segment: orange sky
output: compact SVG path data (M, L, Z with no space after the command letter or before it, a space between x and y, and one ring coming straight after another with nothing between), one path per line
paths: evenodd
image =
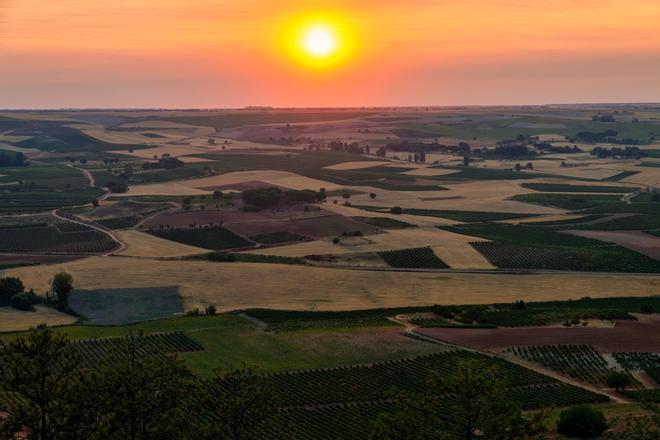
M247 105L313 106L504 104L573 102L660 101L660 1L656 0L363 0L359 1L181 0L0 0L0 108L31 107L239 107ZM313 68L292 57L282 43L296 22L312 16L340 22L351 36L351 51L339 63L323 68Z

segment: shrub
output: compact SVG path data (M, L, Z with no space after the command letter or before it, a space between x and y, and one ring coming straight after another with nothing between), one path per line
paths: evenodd
M22 292L24 293L19 293L12 296L10 300L10 306L15 309L23 311L35 311L34 306L33 308L33 303L28 293Z
M606 381L608 386L617 390L618 391L627 387L632 383L631 377L627 374L623 372L617 371L613 371L607 375Z
M13 277L7 277L3 278L0 278L0 306L8 304L11 298L15 295L20 293L24 291L24 286L22 282L19 278Z
M557 424L557 431L561 434L570 437L576 437L584 439L596 437L603 433L608 427L607 422L602 412L586 405L573 407L561 412Z
M208 315L212 316L216 315L217 311L216 307L214 305L210 305L206 307L206 315Z
M235 262L237 257L233 254L228 253L224 252L213 252L208 255L208 259L209 261L218 262Z
M336 238L333 238L332 242L335 244L339 244L340 243L340 239L338 237L334 237Z
M390 209L390 213L399 215L403 213L403 209L401 207L395 206Z

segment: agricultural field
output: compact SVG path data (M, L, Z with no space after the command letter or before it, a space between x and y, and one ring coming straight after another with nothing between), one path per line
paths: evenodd
M226 249L252 247L254 243L243 238L222 227L202 227L200 228L184 229L150 230L149 233L158 237L184 244L189 246L202 247L215 250L220 249Z
M107 234L78 223L68 222L59 222L52 225L14 228L0 228L0 252L6 253L27 254L98 254L110 251L118 246L114 239Z
M32 313L0 307L0 339L43 323L73 338L87 364L95 366L112 356L128 333L145 333L144 355L175 353L201 378L208 378L217 367L255 365L271 384L293 422L295 438L367 439L373 419L398 408L391 391L423 391L431 369L447 377L462 360L500 368L508 399L529 409L624 400L635 394L650 393L659 376L660 302L660 205L654 190L660 187L660 167L651 166L660 147L654 143L658 124L646 111L618 105L615 123L591 119L609 106L313 110L249 109L244 110L23 112L0 118L0 150L5 161L24 153L25 166L0 166L0 278L15 276L45 299L55 273L68 272L75 280L67 314L40 303ZM268 205L251 202L249 191L263 188L319 192L313 202ZM606 376L613 371L629 371L635 382L627 397L605 387ZM448 406L454 397L442 395Z
M620 274L558 273L520 275L495 273L402 273L395 271L374 271L259 263L228 263L201 261L172 261L125 257L98 257L60 264L10 269L2 272L2 276L19 276L28 288L34 288L36 292L46 292L54 274L63 271L71 273L75 280L77 288L88 290L108 288L138 288L179 286L185 310L202 309L211 304L224 311L258 307L300 310L344 310L441 304L474 304L512 302L519 300L532 301L573 299L584 296L595 298L618 296L638 297L657 294L657 280L656 276Z
M605 384L608 373L612 371L608 366L607 361L589 345L551 345L547 346L537 346L515 347L508 351L514 355L539 364L584 382L600 385Z
M379 256L384 259L389 266L396 268L435 268L440 269L449 267L448 265L438 258L430 247L424 247L422 248L413 248L379 252Z

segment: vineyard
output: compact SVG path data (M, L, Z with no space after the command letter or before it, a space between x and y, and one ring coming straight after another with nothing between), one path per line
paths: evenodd
M140 219L138 216L125 216L127 217L106 218L102 218L94 221L98 224L112 230L128 229L135 226L139 223Z
M368 224L374 226L384 229L403 229L417 226L412 224L394 219L387 217L353 217L354 219Z
M548 406L590 402L607 401L606 397L573 387L501 359L461 350L457 350L408 359L377 363L369 365L271 374L267 376L284 407L307 407L349 403L389 401L393 390L407 392L425 392L428 388L428 377L431 370L441 378L450 376L462 361L474 361L486 368L496 367L500 377L506 386L508 396L528 409Z
M275 232L250 236L249 239L255 242L260 243L266 245L271 245L285 243L308 240L308 238L304 236L286 231L281 231L279 232Z
M205 227L193 229L168 229L150 230L149 233L158 237L177 242L206 249L227 249L253 247L253 243L245 239L222 227Z
M71 222L61 222L54 225L47 226L18 228L6 228L0 229L0 251L7 253L33 253L56 254L94 254L106 252L115 248L117 244L111 237L106 234L83 225Z
M578 271L612 272L647 273L660 273L660 262L645 256L618 246L609 246L570 248L541 248L500 244L489 242L474 242L470 244L495 266L502 269Z
M163 356L169 353L174 353L203 351L204 347L186 334L181 332L174 332L170 333L161 333L148 335L137 338L137 354L142 357L155 356ZM77 350L84 364L89 367L93 367L123 359L127 356L126 350L127 344L127 338L104 338L100 339L77 340L71 342Z
M0 193L0 213L11 213L34 212L50 210L65 206L75 206L88 204L102 195L102 191L96 188L89 188L82 190L70 190L64 191L40 190L31 188L29 189Z
M553 192L566 193L570 192L581 193L629 193L634 191L637 188L621 186L608 186L586 185L557 184L549 183L523 183L521 186L532 190L544 192Z
M619 310L602 310L598 309L588 310L574 310L570 308L533 308L528 306L528 308L523 310L503 309L491 309L483 311L479 316L479 321L498 326L509 327L532 326L541 326L560 323L577 319L596 319L612 321L617 320L635 320L636 318L628 312Z
M250 309L244 312L249 316L255 318L267 324L269 330L296 330L310 328L362 327L375 326L391 326L398 325L386 318L400 314L429 312L432 307L403 307L405 308L375 309L348 311L291 311L267 309Z
M546 367L582 381L598 385L606 382L607 375L611 372L605 359L589 345L544 345L540 346L514 347L508 350L508 352L533 362L539 363Z
M396 268L449 268L449 266L437 257L430 247L422 247L420 248L413 248L398 250L378 252L378 255L390 266Z
M445 319L439 318L417 318L409 320L413 325L424 328L474 328L489 329L496 328L496 326L492 324L486 323L468 323L470 324L449 321Z
M623 368L630 370L643 370L660 386L660 354L658 353L622 352L624 353L613 353L612 355Z

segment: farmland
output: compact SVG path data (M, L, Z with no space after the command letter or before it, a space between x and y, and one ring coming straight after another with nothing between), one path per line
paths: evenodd
M101 365L119 349L126 334L145 334L143 355L175 353L203 380L219 367L256 366L281 401L297 438L366 439L377 416L400 409L392 393L426 391L429 370L448 378L464 360L486 370L493 365L500 371L506 399L530 409L628 399L606 387L606 376L612 371L628 371L635 378L628 395L652 391L658 352L660 262L655 235L660 235L660 205L654 192L660 183L660 167L638 166L653 160L652 132L658 125L645 110L617 106L616 123L591 120L603 107L538 107L315 110L245 110L24 112L8 121L0 117L0 150L24 154L29 165L0 168L0 278L15 276L44 300L56 273L70 273L75 283L66 309L51 301L37 304L34 312L0 308L0 332L26 330L43 322L73 339L88 366ZM317 197L288 203L254 204L254 191L296 193L309 189ZM454 396L442 393L439 415L449 420ZM590 143L608 128L619 130L616 138ZM627 136L649 156L619 144ZM199 413L199 423L212 423L211 415Z
M0 248L2 252L11 253L74 254L96 254L106 252L117 247L117 243L109 236L104 233L76 223L68 222L47 226L41 226L21 228L0 228Z
M209 249L225 249L251 247L253 243L240 237L228 230L222 227L205 227L207 228L185 229L153 230L148 232L158 237L192 246L201 247L203 246Z

